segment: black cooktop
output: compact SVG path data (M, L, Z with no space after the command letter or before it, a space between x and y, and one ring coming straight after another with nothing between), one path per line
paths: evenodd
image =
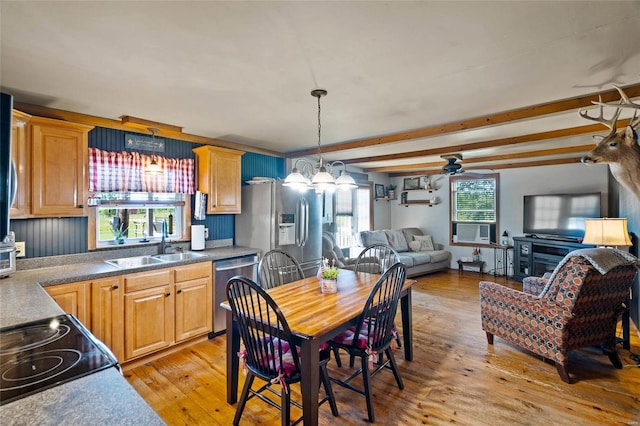
M97 339L72 315L61 315L54 317L0 329L0 406L35 393L117 365L117 361L111 352Z

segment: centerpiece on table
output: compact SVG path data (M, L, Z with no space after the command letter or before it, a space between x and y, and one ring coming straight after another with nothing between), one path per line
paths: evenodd
M333 293L337 292L337 279L339 274L339 270L335 265L335 258L332 262L333 265L329 266L329 259L323 258L321 267L318 272L318 278L321 282L321 288L323 293Z

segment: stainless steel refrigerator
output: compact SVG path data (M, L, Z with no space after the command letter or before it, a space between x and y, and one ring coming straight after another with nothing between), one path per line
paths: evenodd
M272 249L279 249L293 256L301 265L306 277L312 276L316 274L321 261L322 245L321 235L322 231L322 197L318 195L312 190L301 192L283 186L281 181L269 181L269 182L246 186L242 187L242 201L241 214L236 216L235 223L235 244L260 249L263 254Z

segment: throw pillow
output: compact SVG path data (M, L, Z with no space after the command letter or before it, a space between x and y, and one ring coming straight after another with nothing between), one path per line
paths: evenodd
M414 238L415 241L420 241L421 243L421 249L419 250L435 250L431 234L429 235L415 235Z
M411 251L416 252L416 251L420 251L422 244L422 242L420 241L414 241L416 240L409 242L409 247Z
M398 252L405 252L409 250L408 246L403 234L401 230L386 230L385 232L390 246Z

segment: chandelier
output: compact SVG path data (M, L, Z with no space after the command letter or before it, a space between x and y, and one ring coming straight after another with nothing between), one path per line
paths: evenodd
M355 180L347 173L345 163L339 160L330 163L324 164L321 151L321 107L320 98L326 95L328 91L321 89L311 90L311 95L317 98L318 106L318 161L315 166L305 159L297 159L291 172L286 178L283 185L301 190L306 190L311 188L315 189L316 193L321 194L325 191L334 191L336 188L345 190L349 190L357 188ZM337 165L342 165L343 168L337 180L332 174Z

